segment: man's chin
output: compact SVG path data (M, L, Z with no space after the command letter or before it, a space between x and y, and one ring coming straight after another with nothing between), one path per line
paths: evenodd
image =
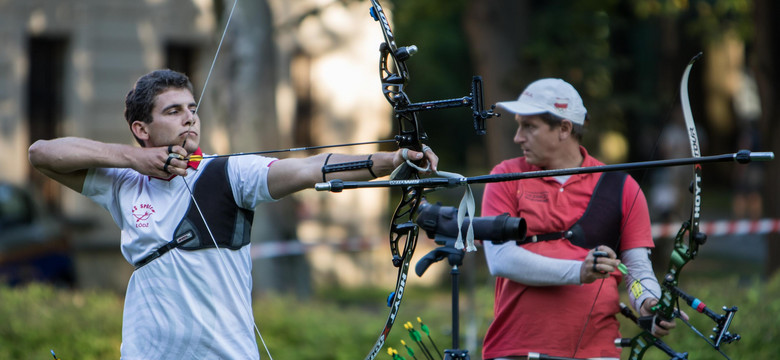
M185 150L188 154L191 154L195 152L198 148L200 144L196 141L192 139L187 139L185 144L184 142L184 146Z

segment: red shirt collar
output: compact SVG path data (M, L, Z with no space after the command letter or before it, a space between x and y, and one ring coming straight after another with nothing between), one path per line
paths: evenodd
M198 148L190 155L195 155L199 156L196 158L199 160L192 160L188 161L188 167L192 167L194 169L198 169L198 165L199 166L202 159L202 152L200 148Z
M190 167L194 169L198 169L199 166L202 159L202 152L200 148L198 148L190 155L198 155L197 160L189 160L188 163L188 167ZM150 176L150 178L153 178L161 180L168 181L172 180L176 175L172 175L168 178L163 178Z

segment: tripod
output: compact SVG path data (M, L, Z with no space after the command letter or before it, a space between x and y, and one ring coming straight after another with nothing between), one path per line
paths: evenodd
M418 211L418 215L415 221L440 247L433 250L420 259L416 265L415 270L418 276L422 275L430 265L446 258L451 267L452 299L452 349L446 349L444 353L444 360L469 360L468 350L459 349L459 276L465 252L454 247L458 233L465 237L466 228L471 225L476 239L494 239L500 241L506 241L510 239L524 239L526 232L526 224L524 219L511 217L507 214L491 217L476 217L472 219L465 219L464 223L459 226L458 221L458 209L444 206L422 202Z
M470 360L468 350L459 349L459 283L460 267L463 263L463 258L466 252L454 248L455 239L443 236L437 236L436 243L442 245L430 252L420 259L416 265L415 270L418 276L421 276L431 264L446 259L451 267L450 276L451 274L452 322L452 349L445 349L444 354L444 360Z

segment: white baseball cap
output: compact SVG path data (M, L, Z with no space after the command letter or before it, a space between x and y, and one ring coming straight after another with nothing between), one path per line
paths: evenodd
M569 120L576 124L584 125L587 111L583 104L581 97L573 86L561 79L551 78L544 78L536 81L530 84L521 94L516 101L498 102L497 106L519 115L535 115L545 113L550 113Z

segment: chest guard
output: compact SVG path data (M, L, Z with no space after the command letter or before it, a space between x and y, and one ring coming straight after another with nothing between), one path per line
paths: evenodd
M215 158L209 162L194 185L192 193L197 203L191 199L187 211L174 232L172 240L158 249L142 260L135 264L136 269L148 263L174 248L191 251L209 248L215 248L214 239L220 248L236 250L250 243L250 235L254 211L242 208L235 203L227 171L227 158ZM203 218L208 220L208 228L204 222Z
M594 190L590 201L582 217L569 229L565 231L529 236L517 244L522 244L543 241L555 240L563 238L567 239L574 245L587 249L591 249L601 245L609 246L619 254L619 250L622 219L622 204L623 188L627 174L622 172L607 172L602 174Z

